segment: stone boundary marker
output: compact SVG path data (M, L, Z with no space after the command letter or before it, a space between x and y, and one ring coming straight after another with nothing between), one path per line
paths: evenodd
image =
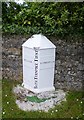
M81 90L82 88L82 83L84 76L83 78L84 64L83 56L84 52L82 42L68 42L65 40L58 40L55 38L50 38L50 39L56 46L57 47L56 52L56 59L55 64L56 62L55 73L55 78L54 83L56 88L60 89L75 90ZM28 38L29 37L18 36L12 35L10 36L3 36L2 39L2 61L2 77L6 79L17 80L22 81L22 59L21 46Z

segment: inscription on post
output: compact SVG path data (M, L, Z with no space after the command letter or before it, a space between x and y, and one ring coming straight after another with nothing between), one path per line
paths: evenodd
M38 48L36 47L34 47L35 53L35 57L34 61L35 63L35 68L34 79L35 83L34 84L34 88L37 89L38 87Z

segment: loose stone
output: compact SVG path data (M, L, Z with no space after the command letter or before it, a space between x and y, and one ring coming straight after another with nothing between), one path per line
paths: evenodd
M13 88L13 92L18 96L20 97L18 98L21 98L16 100L16 104L17 104L19 108L25 111L28 111L26 110L30 111L34 111L41 110L47 112L48 112L49 109L54 107L55 105L60 103L61 101L65 100L66 94L63 90L51 91L44 92L37 94L32 93L28 90L26 89L28 92L27 92L25 97L24 98L23 100L20 96L23 96L23 93L25 92L25 88L21 86L18 85L17 87ZM37 98L42 99L47 99L44 101L39 103L34 101L35 102L33 102L29 100L28 99L25 103L25 98L29 96L32 95L31 98L33 96L37 96ZM22 92L23 90L24 92Z

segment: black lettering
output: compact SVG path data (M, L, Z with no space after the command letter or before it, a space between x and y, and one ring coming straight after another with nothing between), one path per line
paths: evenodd
M35 64L35 74L34 78L35 80L35 84L34 88L37 88L37 84L38 76L38 50L35 49L35 60L34 58Z
M39 79L35 77L34 77L34 79Z
M35 85L34 87L36 90L37 86L37 81L35 81Z
M34 61L39 61L35 59Z

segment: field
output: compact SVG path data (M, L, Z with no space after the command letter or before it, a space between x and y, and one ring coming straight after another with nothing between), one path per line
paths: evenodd
M67 91L67 95L66 98L68 100L63 102L59 105L55 106L55 108L48 110L50 111L46 113L41 111L35 111L37 112L33 111L29 112L28 111L26 112L19 109L15 102L16 98L15 95L14 95L12 90L14 86L17 86L15 85L20 84L20 82L7 80L2 80L2 107L3 108L2 111L2 117L3 119L8 118L69 118L73 119L74 118L83 120L84 116L84 112L83 110L84 106L83 101L84 103L83 99L84 100L83 96L83 92L79 91Z

